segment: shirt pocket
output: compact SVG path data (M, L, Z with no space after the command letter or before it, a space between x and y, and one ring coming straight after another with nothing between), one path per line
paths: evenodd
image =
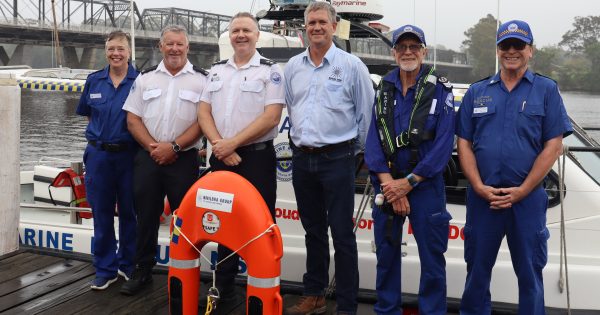
M151 89L143 91L142 96L143 101L146 107L143 116L146 118L150 118L158 116L161 112L162 108L160 102L160 97L162 93L162 89Z
M496 116L496 106L492 103L487 104L476 104L473 108L472 116L474 131L474 142L478 142L478 140L486 137L491 136L497 135L498 130L495 130L493 122Z
M519 111L519 115L518 134L522 137L530 139L541 139L543 122L545 115L545 111L544 104L540 103L523 103Z
M188 121L191 121L197 119L197 105L200 99L200 94L194 91L188 90L183 90L179 90L177 106L177 116L181 119Z
M329 109L336 111L345 111L353 106L352 102L346 102L344 95L344 85L340 82L326 82L325 87L326 101L324 102L324 106Z
M265 103L264 95L265 85L263 81L259 80L250 80L248 81L244 80L240 85L241 95L238 101L238 107L241 112L246 112L253 113L262 112L264 108Z

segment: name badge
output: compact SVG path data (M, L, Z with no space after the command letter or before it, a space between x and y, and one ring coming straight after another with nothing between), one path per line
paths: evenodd
M477 114L487 113L488 112L488 108L486 107L476 107L478 108L474 108L474 113Z
M94 94L90 94L90 99L98 99L102 98L102 97L101 93L92 93Z

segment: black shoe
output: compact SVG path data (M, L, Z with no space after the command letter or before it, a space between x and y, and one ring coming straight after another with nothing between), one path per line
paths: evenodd
M131 296L137 294L141 290L148 285L152 283L153 280L152 275L152 270L136 269L133 274L132 278L131 278L122 285L120 292L122 294Z

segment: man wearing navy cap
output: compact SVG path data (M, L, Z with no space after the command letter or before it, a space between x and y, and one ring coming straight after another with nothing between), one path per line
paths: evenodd
M506 236L519 286L519 314L536 315L545 313L542 271L547 261L547 240L550 235L545 223L548 197L541 183L562 151L562 139L573 132L556 82L528 70L528 62L533 54L533 37L529 25L523 21L513 20L501 25L497 33L497 54L502 68L499 73L471 85L464 97L458 116L456 132L458 136L458 151L462 168L470 184L467 190L467 216L464 230L465 242L465 260L467 264L467 277L461 303L461 314L491 314L490 284L492 271L502 240Z
M401 261L402 253L401 242L403 223L408 215L418 248L421 267L418 304L420 314L446 314L446 279L444 254L447 249L450 217L446 207L443 172L451 156L453 147L454 111L452 87L446 78L438 76L433 68L422 63L427 53L424 33L419 27L405 24L393 33L393 55L399 67L393 70L384 77L379 85L371 122L366 141L365 158L376 193L385 198L383 204L373 206L374 231L377 260L377 276L376 280L377 300L374 309L377 314L401 314Z

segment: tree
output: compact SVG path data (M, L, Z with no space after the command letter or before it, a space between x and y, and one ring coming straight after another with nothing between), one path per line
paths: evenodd
M531 64L531 68L539 73L553 78L557 78L557 71L560 64L560 60L559 60L564 53L562 49L557 46L548 46L543 48L535 50Z
M464 34L467 38L462 44L472 62L473 68L472 72L475 78L482 78L493 74L495 70L496 46L495 41L496 43L497 20L490 13L485 17L480 19L479 22L467 30Z
M569 47L572 51L579 52L584 51L586 47L599 42L600 38L600 16L588 16L586 17L575 17L575 21L573 24L574 29L568 31L563 36L563 38L559 45Z

